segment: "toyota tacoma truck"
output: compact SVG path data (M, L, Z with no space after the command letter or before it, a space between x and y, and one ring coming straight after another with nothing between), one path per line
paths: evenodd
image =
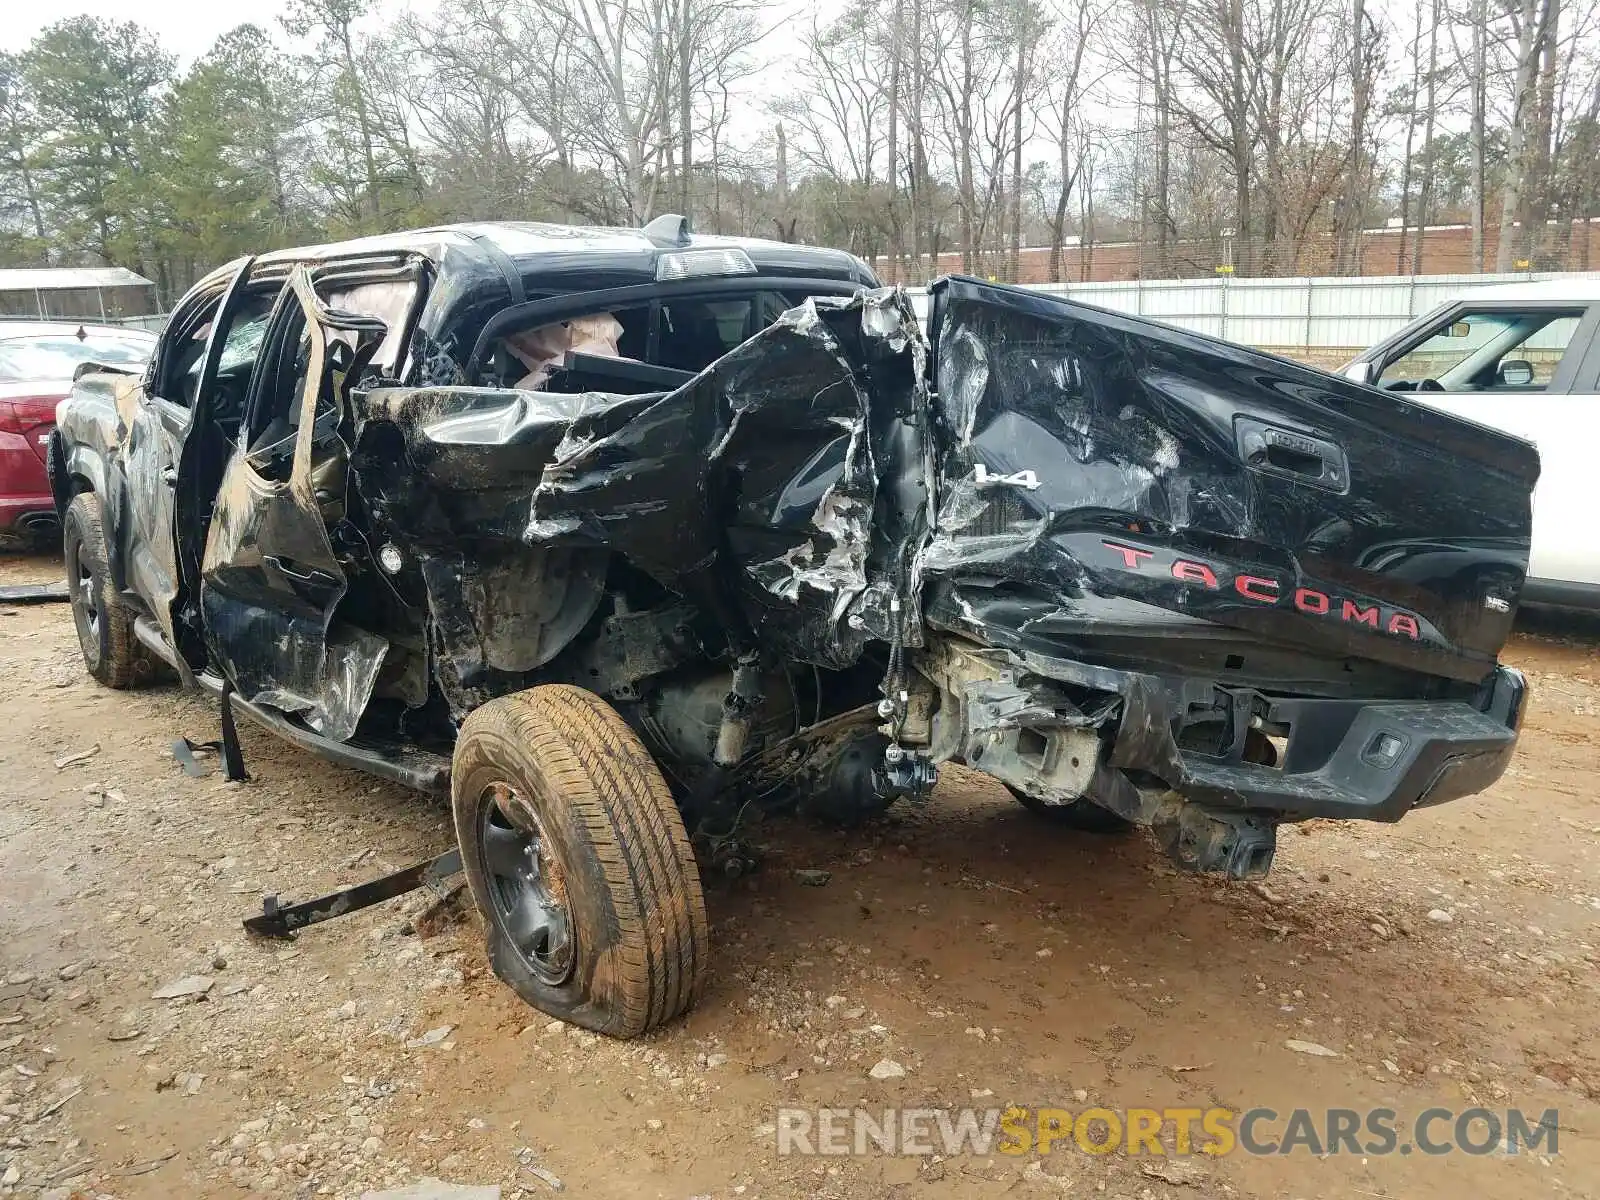
M928 328L857 259L834 250L696 235L670 216L633 231L522 224L460 226L265 255L216 271L178 304L143 375L87 369L60 407L48 457L75 619L89 673L116 688L168 673L219 696L225 731L235 710L315 754L447 798L494 971L533 1006L594 1030L630 1037L686 1011L705 985L709 950L699 870L736 866L748 810L783 802L846 822L928 793L943 762L987 771L1042 818L1099 829L1146 825L1181 867L1248 878L1269 870L1279 824L1313 818L1388 820L1489 787L1513 754L1526 690L1521 675L1497 662L1523 587L1538 457L1526 443L1349 380L1205 337L1027 291L956 277L934 284Z

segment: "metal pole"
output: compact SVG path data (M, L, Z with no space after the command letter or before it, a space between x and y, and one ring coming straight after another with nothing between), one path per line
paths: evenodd
M1315 281L1314 277L1307 277L1305 281L1306 285L1306 291L1304 352L1308 357L1311 351L1313 318L1313 294Z

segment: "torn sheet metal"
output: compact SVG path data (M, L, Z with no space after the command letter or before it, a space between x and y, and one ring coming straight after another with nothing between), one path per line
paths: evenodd
M820 666L846 667L870 638L918 639L915 601L915 558L927 528L933 464L921 334L904 294L885 290L847 299L807 301L676 391L665 394L554 393L468 388L390 389L369 393L353 463L364 492L426 568L429 598L458 674L468 677L494 659L486 600L471 594L473 571L542 570L540 554L607 551L724 624L730 638ZM541 634L540 660L561 650L560 641ZM554 626L574 636L583 621L563 619Z
M530 540L609 546L664 585L717 612L719 600L733 599L756 640L770 651L822 666L842 667L854 662L868 638L917 640L914 561L925 529L932 460L920 331L902 293L884 290L845 300L812 300L790 312L686 385L620 427L599 412L575 421L547 466L532 501ZM711 595L732 586L733 597Z

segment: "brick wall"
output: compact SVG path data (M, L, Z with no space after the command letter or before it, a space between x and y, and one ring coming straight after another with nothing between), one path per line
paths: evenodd
M1078 282L1127 280L1156 277L1153 248L1128 241L1063 247L1059 279ZM1421 275L1473 273L1471 228L1466 226L1433 226L1422 232ZM1573 223L1569 243L1557 246L1558 228L1550 226L1547 251L1534 266L1541 270L1600 270L1600 219ZM1402 243L1399 230L1363 230L1360 247L1361 275L1384 276L1408 273L1417 230L1406 231L1404 264L1397 270ZM1185 242L1169 248L1169 277L1186 278L1214 275L1224 252L1220 245L1209 242ZM1334 275L1332 237L1322 236L1307 245L1292 269L1273 272L1282 275ZM1052 282L1049 247L1029 247L1020 252L1018 282L1030 284ZM981 253L972 273L1010 282L1006 253ZM960 252L943 253L930 277L964 271ZM1493 271L1498 239L1498 226L1491 224L1485 239L1485 269ZM886 282L896 281L894 264L883 258L873 266Z

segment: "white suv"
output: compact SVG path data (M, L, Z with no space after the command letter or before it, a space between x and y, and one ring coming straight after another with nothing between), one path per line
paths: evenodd
M1522 602L1600 610L1600 525L1588 509L1600 498L1600 311L1600 279L1580 278L1488 287L1475 290L1419 319L1354 359L1342 370L1346 376L1390 392L1414 392L1418 402L1533 441L1543 466L1535 494L1531 559Z

